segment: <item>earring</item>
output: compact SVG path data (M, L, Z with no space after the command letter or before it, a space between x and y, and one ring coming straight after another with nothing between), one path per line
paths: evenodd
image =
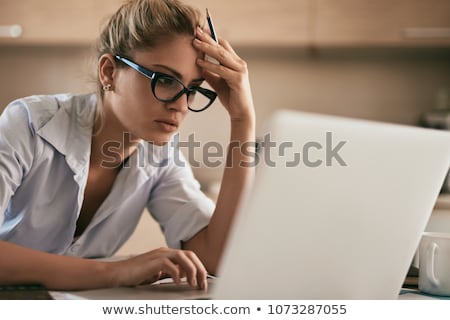
M112 87L112 85L110 84L107 84L103 85L102 89L105 91L110 91Z

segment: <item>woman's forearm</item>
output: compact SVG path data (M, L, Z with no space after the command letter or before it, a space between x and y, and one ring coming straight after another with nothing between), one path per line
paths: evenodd
M31 249L7 242L0 241L0 284L41 284L49 289L62 290L66 290L89 289L115 286L109 270L108 263L92 260L46 253Z
M255 169L255 124L254 117L244 121L236 121L231 123L231 132L230 143L227 155L227 164L224 170L221 187L216 204L216 209L207 228L198 233L196 236L185 244L185 248L191 250L195 251L202 260L209 272L216 273L222 252L226 243L228 235L230 229L240 202L252 183Z

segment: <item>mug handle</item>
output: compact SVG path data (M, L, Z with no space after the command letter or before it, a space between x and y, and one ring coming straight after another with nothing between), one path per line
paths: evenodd
M435 273L435 257L438 246L437 244L433 242L427 249L426 254L426 264L427 262L426 273L427 277L434 287L435 286L439 286L440 282L436 276Z

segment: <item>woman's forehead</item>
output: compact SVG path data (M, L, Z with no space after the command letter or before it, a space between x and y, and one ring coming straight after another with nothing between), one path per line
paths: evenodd
M151 69L154 66L163 66L175 76L183 80L188 80L197 79L202 77L202 71L196 62L197 58L203 57L202 53L194 48L192 44L192 38L188 37L177 37L172 40L163 43L153 48L140 50L136 51L132 58L138 63Z

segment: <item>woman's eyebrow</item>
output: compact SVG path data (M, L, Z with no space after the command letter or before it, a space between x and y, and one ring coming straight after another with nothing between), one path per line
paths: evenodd
M159 67L165 69L174 75L176 78L181 79L183 78L181 74L177 71L176 70L165 65L155 64L154 67ZM197 78L199 79L193 79L191 82L191 83L196 82L202 82L206 79L202 78Z

